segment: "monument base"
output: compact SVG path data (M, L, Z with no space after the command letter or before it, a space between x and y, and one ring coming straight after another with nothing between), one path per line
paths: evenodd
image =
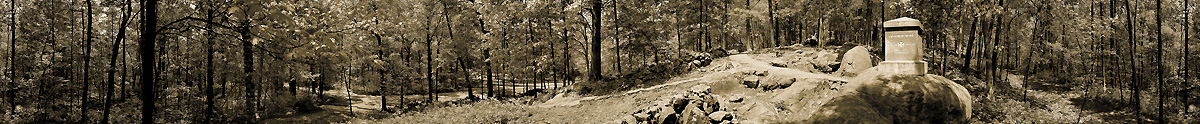
M898 74L906 74L919 75L923 75L927 73L927 66L926 62L922 61L884 61L879 64L879 70L885 72L892 72Z

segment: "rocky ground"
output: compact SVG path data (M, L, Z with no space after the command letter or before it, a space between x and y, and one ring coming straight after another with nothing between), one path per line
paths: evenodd
M661 85L603 96L582 96L568 90L557 91L552 97L545 97L544 102L531 98L524 98L534 102L522 102L487 100L471 104L431 109L426 111L403 114L395 118L375 120L355 120L348 123L377 123L382 122L427 123L596 123L600 122L611 123L799 123L808 122L812 116L837 97L852 93L846 92L846 83L860 70L850 71L838 69L844 66L861 66L875 60L866 52L866 48L817 48L792 46L748 52L715 59L707 66L690 73L670 79ZM846 55L854 58L838 59L848 50L857 55ZM838 60L852 60L844 62Z

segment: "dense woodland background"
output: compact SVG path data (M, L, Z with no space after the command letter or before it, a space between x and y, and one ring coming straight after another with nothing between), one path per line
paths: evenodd
M930 73L946 76L969 88L976 99L976 122L1008 122L1015 118L1043 120L1054 116L1026 115L1009 106L1060 107L1038 94L1080 94L1070 105L1096 113L1113 122L1164 122L1194 123L1200 101L1196 75L1196 30L1196 0L860 0L834 1L806 0L550 0L281 0L137 0L3 0L1 60L0 93L0 123L133 123L137 122L184 123L254 122L266 118L307 111L340 99L317 94L340 88L359 94L385 95L385 112L406 112L439 105L432 93L472 90L487 98L517 98L523 92L498 86L546 84L540 82L587 87L627 89L645 86L642 80L655 80L686 72L697 65L690 63L697 57L796 44L811 46L872 46L877 55L882 47L881 22L900 17L910 17L922 20ZM1025 82L1010 86L1009 78L1022 78ZM597 88L594 94L613 92ZM546 89L562 86L530 86Z

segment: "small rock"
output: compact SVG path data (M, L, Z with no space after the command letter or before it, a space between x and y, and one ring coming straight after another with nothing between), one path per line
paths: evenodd
M634 114L630 117L632 117L637 121L646 121L648 120L650 116L649 114L641 113L636 113L638 114Z
M655 114L659 112L660 110L661 112L661 107L657 105L653 106L650 106L652 107L646 109L647 111L643 113L651 114Z
M732 114L728 112L724 111L717 111L707 115L713 120L729 120L733 118Z
M769 71L759 71L755 72L755 75L758 76L765 76L770 73L767 72Z
M756 76L748 76L744 78L742 84L746 86L748 88L757 88L758 84L759 86L760 77Z
M770 65L777 67L782 67L784 68L789 67L787 65L781 62L771 62Z
M622 118L622 124L636 124L642 120L637 120L636 118L631 116L627 116L627 117Z
M730 99L729 102L738 103L742 102L745 99L741 96L739 95L736 95L732 96L728 99Z

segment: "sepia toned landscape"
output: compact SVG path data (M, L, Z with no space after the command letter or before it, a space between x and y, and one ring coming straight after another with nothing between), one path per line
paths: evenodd
M0 0L0 124L72 123L77 124L141 123L202 124L257 123L272 124L382 123L387 124L471 124L498 123L603 124L918 123L1200 123L1200 68L1200 62L1197 14L1200 5L1193 0L856 0L834 1L810 0Z

